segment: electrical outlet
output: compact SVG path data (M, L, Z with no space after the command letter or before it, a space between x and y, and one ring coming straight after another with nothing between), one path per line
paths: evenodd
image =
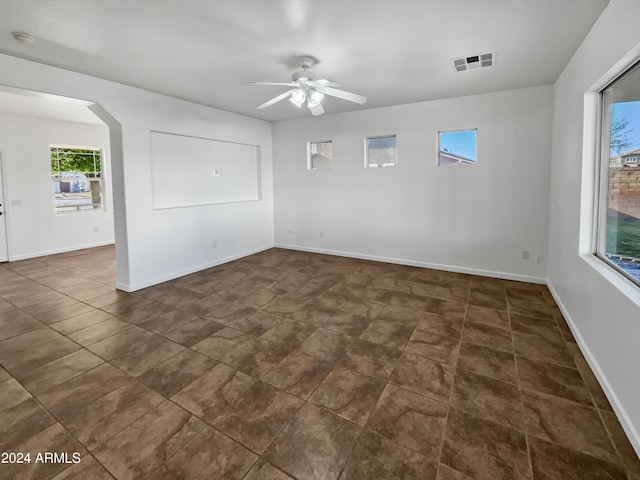
M11 199L10 204L15 207L21 206L21 199Z
M213 171L213 176L221 176L221 169L219 168L214 168Z
M319 234L321 238L324 238L325 234L324 236L324 231L320 231Z
M213 247L216 248L218 247L218 240L213 240Z
M526 260L528 260L530 257L530 252L527 250L523 251L522 250L522 254L521 259Z
M94 226L93 228L93 232L97 232L96 233L100 231L100 228L98 226Z
M541 254L537 254L536 257L536 263L542 263L543 261L543 256Z
M218 245L216 245L216 241L214 240L210 240L208 243L208 247L210 248L214 248L214 247Z
M291 227L288 228L288 233L291 234L293 233L293 228Z

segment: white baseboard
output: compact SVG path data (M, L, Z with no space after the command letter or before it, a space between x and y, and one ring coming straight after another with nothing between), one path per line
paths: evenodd
M155 285L187 275L223 264L235 260L273 248L274 244L268 244L260 247L235 254L227 257L221 258L182 270L177 271L151 279L131 284L116 282L116 288L128 292L132 292Z
M58 249L54 249L45 251L35 252L30 253L21 255L12 255L9 260L10 262L51 255L70 252L75 251L110 245L114 244L113 240L92 243L66 247Z
M547 285L552 295L567 323L582 353L601 386L635 451L640 457L640 434L632 422L626 410L605 375L599 363L589 348L576 324L567 310L558 294L550 281L547 281Z
M437 264L412 260L347 252L333 250L321 249L286 244L276 243L274 247L279 248L309 252L361 259L424 268L460 273L511 280L541 284L546 284L546 278L511 273L477 269L450 265Z

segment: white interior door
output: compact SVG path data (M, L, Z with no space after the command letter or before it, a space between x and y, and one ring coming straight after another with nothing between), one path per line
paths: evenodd
M3 161L2 154L0 151L0 262L4 262L8 261L7 235L6 222L6 207L3 188Z

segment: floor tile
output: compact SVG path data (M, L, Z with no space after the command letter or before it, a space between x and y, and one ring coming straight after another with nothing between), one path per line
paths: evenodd
M515 479L522 480L531 478L525 435L513 429L453 409L449 415L441 459L442 463L476 480Z
M377 405L369 418L367 428L373 430L400 445L422 454L428 459L434 461L438 460L444 432L448 407L446 403L437 401L392 385L388 384L381 396Z
M172 357L180 352L184 351L184 347L157 335L153 335L143 343L124 353L110 360L112 364L132 376L137 377L159 364Z
M510 332L503 329L482 324L473 323L469 322L465 322L462 338L463 341L480 345L508 352L513 352L513 344Z
M320 479L333 480L337 479L347 460L348 456L360 433L360 427L330 412L309 404L305 404L264 453L263 457L268 461L292 476L302 480L311 479Z
M93 344L86 346L90 351L107 360L110 360L124 354L138 346L146 343L157 335L138 327L134 326Z
M340 360L340 364L344 367L358 371L367 375L388 378L400 357L402 353L395 349L376 344L359 339L354 339L344 357Z
M35 435L57 422L33 397L21 403L0 412L0 425L2 425L2 435L0 435L0 451L6 452L11 451L15 451L15 446Z
M518 371L521 387L560 397L580 403L591 406L593 405L591 396L577 369L565 367L545 362L533 361L523 357L517 357Z
M157 392L169 398L203 375L217 364L215 360L190 350L185 350L161 363L138 377L138 380Z
M625 480L627 477L621 468L615 465L583 453L573 451L537 438L530 438L529 441L534 478L546 480Z
M63 334L66 335L82 329L108 319L113 318L110 313L96 309L91 311L72 317L62 321L50 324L50 327Z
M304 342L317 328L314 326L302 323L286 320L276 325L264 333L260 335L260 338L273 342L277 342L281 341L288 342Z
M437 400L446 402L448 400L453 378L453 368L436 361L407 353L405 353L397 365L389 381L393 384L423 395L428 396Z
M319 328L301 344L300 351L309 355L325 360L336 360L342 357L348 349L353 339L352 337L321 328Z
M364 432L357 443L340 478L341 480L384 479L397 478L435 480L437 469L437 463L430 462L420 454L400 446L373 432Z
M177 406L167 400L149 412L96 449L94 453L96 459L112 473L115 478L145 478L195 438L197 434L205 428L205 424Z
M539 318L515 314L511 314L510 316L512 328L514 332L522 333L541 336L555 343L560 343L562 340L559 329L555 320L551 319Z
M257 382L244 392L239 400L233 404L233 408L220 415L213 423L215 427L240 443L259 453L263 451L295 414L302 405L303 401L284 392L278 390L262 382Z
M23 385L35 395L42 393L54 387L88 371L105 362L104 360L85 349L81 349L74 352L35 369L28 373L22 380Z
M112 480L113 478L91 455L85 455L79 463L72 465L54 477L53 480L83 480L87 479L96 480Z
M97 367L58 385L42 394L38 395L38 400L52 413L59 419L63 420L71 418L79 408L85 406L119 387L131 378L124 373L109 364L103 364Z
M232 328L226 328L194 345L192 348L201 353L231 366L237 367L245 360L252 355L269 345L268 341L240 331Z
M0 471L0 479L22 480L46 478L52 478L67 468L67 464L60 462L37 462L37 454L47 452L66 453L70 462L76 453L80 458L87 452L60 424L55 423L14 447L16 452L29 453L31 458L31 463L3 465Z
M421 330L455 338L460 338L463 330L463 320L460 318L453 318L426 312L422 314L422 315L416 327Z
M402 350L406 345L415 328L398 323L377 319L372 321L364 332L360 336L361 339L371 342Z
M427 306L423 308L424 311L439 315L442 315L446 317L457 318L463 318L465 314L467 304L463 301L437 298L430 298Z
M237 371L223 364L219 364L184 388L172 397L172 401L211 424L241 398L245 391L251 387L256 381L247 375Z
M242 479L246 473L258 457L253 453L214 429L206 427L191 441L156 471L149 476L150 480L166 480L198 478Z
M515 357L513 353L494 349L473 343L461 342L460 351L458 358L457 368L461 369L515 384L517 383L517 375L516 370Z
M30 398L31 398L31 394L16 380L11 377L0 384L0 411L6 410L17 405Z
M288 392L303 399L307 399L312 392L329 373L333 367L331 363L297 351L290 354L265 375L261 379L271 385Z
M598 408L612 411L612 408L603 390L593 372L576 344L569 344L568 348L576 365Z
M465 319L469 322L478 323L504 329L508 331L510 329L509 316L507 312L479 306L471 305L468 306Z
M386 382L382 379L368 376L342 367L336 366L315 391L309 399L309 402L322 406L343 417L362 426L365 424L381 393Z
M573 359L564 341L560 339L556 342L540 336L527 334L523 333L513 332L513 340L515 348L515 352L519 355L532 360L542 361L556 364L567 367L576 367Z
M556 397L540 394L526 389L523 393L523 399L526 431L529 434L571 449L583 452L609 462L616 462L616 455L612 444L595 408L589 407Z
M257 336L261 335L284 321L286 317L278 314L266 312L259 310L237 321L232 324L235 329Z
M544 304L533 303L517 299L509 298L507 302L510 315L511 314L516 314L547 319L553 319L550 307Z
M461 301L467 301L470 293L470 283L464 283L458 284L454 283L449 285L442 285L439 283L433 291L432 296L445 299L451 299Z
M479 290L474 286L472 285L468 301L470 305L505 311L507 308L507 302L506 293L495 291L483 291Z
M604 423L621 458L624 466L627 470L640 476L640 459L633 448L622 427L619 420L613 412L606 410L601 410L600 413Z
M68 419L64 421L64 425L83 445L92 450L126 427L164 401L163 397L137 382L131 380L111 392L91 403L76 410Z
M202 340L225 328L225 326L210 319L191 314L180 310L174 310L174 311L160 315L139 324L142 327L182 345L190 347Z
M28 315L21 310L14 310L10 316L10 318L6 318L0 321L0 342L34 330L45 328L43 323Z
M68 335L69 338L78 343L86 347L119 333L132 327L131 324L115 317L100 322L91 326L83 328Z
M464 410L476 416L522 431L524 430L523 413L519 388L515 385L460 369L456 371L451 398L451 406L459 410Z
M458 357L460 341L459 338L448 337L424 331L420 329L416 329L413 333L409 342L406 346L405 351L416 355L432 359L444 364L455 366Z
M244 480L293 480L291 477L264 460L259 459L250 470Z
M376 318L380 320L390 321L411 327L415 327L417 323L420 319L423 313L422 311L400 305L385 305L379 313Z

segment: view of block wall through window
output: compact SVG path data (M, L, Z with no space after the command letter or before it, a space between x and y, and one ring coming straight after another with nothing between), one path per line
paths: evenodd
M51 146L50 150L51 172L53 184L55 210L57 214L69 213L102 209L103 202L102 197L102 158L100 149L88 148L77 148L65 146Z
M365 145L365 167L372 168L395 167L397 163L397 135L387 135L385 136L367 137Z
M308 170L315 170L332 169L332 141L315 142L308 142Z
M640 168L639 164L640 154L640 64L637 64L601 92L602 108L602 137L600 197L598 219L598 233L596 255L640 286Z

